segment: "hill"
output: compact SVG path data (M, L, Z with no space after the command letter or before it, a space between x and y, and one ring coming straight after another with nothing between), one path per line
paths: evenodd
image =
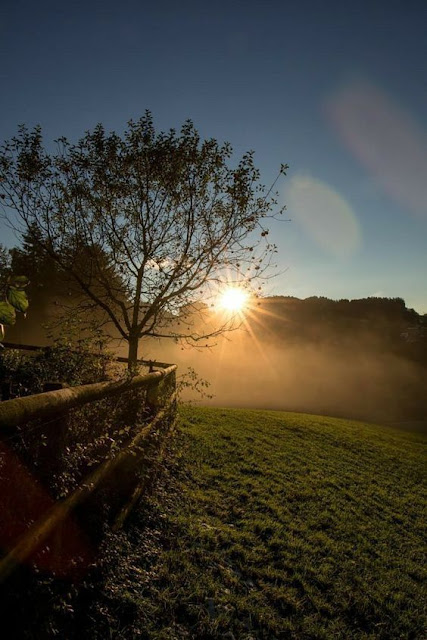
M303 343L326 344L344 349L350 353L356 348L375 353L381 351L390 353L427 365L427 315L420 315L412 309L407 308L402 298L383 298L373 297L350 300L346 299L336 300L315 296L303 299L287 296L260 298L258 312L267 320L261 326L257 321L256 315L252 315L254 331L266 342L273 336L276 343L279 339L287 343Z
M78 596L66 593L57 609L64 617L53 624L69 638L139 638L162 639L194 638L263 639L379 639L424 637L422 585L423 575L423 535L425 531L425 438L421 435L348 420L283 412L184 407L180 410L180 429L174 440L171 454L154 492L135 513L126 533L111 535L91 587L81 588ZM79 611L79 630L71 628L69 609Z

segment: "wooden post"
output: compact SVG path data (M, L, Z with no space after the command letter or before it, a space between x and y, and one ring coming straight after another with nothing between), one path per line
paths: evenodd
M4 401L8 400L12 398L12 382L9 380L4 380L1 384L1 400Z
M150 387L147 391L146 398L146 402L149 413L153 416L161 409L164 403L164 400L162 392L164 386L163 381L159 381L155 386Z
M49 420L43 430L43 434L46 439L44 447L40 447L39 466L40 479L46 484L53 480L57 480L62 470L63 465L62 462L64 453L65 435L68 424L68 412L58 413L56 418ZM52 381L44 383L43 392L55 391L70 387L65 383Z

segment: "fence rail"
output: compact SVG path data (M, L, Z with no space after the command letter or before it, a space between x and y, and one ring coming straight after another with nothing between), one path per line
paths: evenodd
M160 381L172 375L176 371L177 365L170 365L165 369L134 377L128 380L117 382L104 382L65 388L35 395L12 399L0 403L0 433L11 430L34 419L43 418L48 418L76 407L108 397L112 397L119 394L136 389L148 389L158 386Z
M6 441L12 434L21 432L27 423L35 420L55 418L59 416L66 415L69 411L97 401L130 392L146 391L146 403L150 410L151 421L140 424L137 432L112 455L99 464L95 470L90 473L64 498L56 501L28 530L23 532L21 536L0 561L0 582L8 577L15 568L25 562L53 536L61 530L60 526L68 516L72 512L94 494L100 486L104 486L106 479L110 482L115 472L125 468L127 473L135 468L135 461L142 457L143 443L150 438L158 439L160 444L156 455L162 454L163 440L159 438L159 424L163 421L168 427L162 431L162 438L166 438L174 422L176 394L176 365L169 365L164 369L137 376L125 381L113 382L104 382L60 389L39 394L4 401L0 403L0 438ZM141 484L139 476L137 481L130 484L130 493L116 511L114 523L116 527L121 526L141 492Z

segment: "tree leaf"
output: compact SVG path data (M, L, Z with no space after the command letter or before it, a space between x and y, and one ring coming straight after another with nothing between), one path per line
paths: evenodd
M29 302L25 292L21 290L14 287L10 287L7 294L8 301L14 308L23 313L27 311L29 304Z
M16 312L14 307L6 301L0 301L0 324L10 326L15 324L16 318Z
M29 282L30 282L28 277L24 276L20 275L22 276L12 276L10 280L12 288L13 287L19 289L23 289L28 286Z

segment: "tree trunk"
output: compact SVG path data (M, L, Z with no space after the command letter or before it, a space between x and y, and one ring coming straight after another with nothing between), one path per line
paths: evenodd
M130 336L129 340L128 357L128 370L135 370L136 372L138 357L138 348L139 340L138 336Z

